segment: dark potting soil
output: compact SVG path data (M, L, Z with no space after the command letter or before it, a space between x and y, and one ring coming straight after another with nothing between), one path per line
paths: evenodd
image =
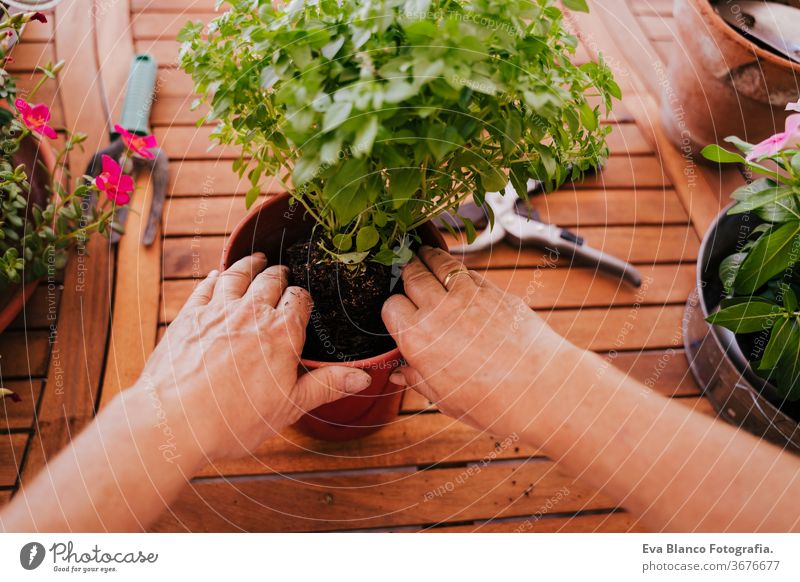
M398 272L393 275L392 268L375 263L364 263L355 268L331 260L314 241L301 241L288 248L285 255L285 261L290 270L290 284L302 287L308 290L312 297L314 306L307 330L303 358L321 361L349 361L373 357L391 350L395 344L382 322L381 311L384 302L392 293L403 291Z

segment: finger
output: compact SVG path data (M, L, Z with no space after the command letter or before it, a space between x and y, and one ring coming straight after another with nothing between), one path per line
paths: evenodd
M221 274L213 296L213 300L227 302L241 298L245 293L256 275L262 271L266 265L266 256L262 253L256 253L252 255L239 260Z
M423 246L420 250L419 255L423 262L443 285L449 274L454 273L458 273L450 278L446 287L447 291L459 291L467 289L474 289L475 283L463 264L447 252L427 246Z
M219 275L219 271L214 270L209 273L207 277L196 285L191 295L184 305L184 308L188 307L193 308L208 304L212 297Z
M296 404L304 411L308 411L322 405L339 399L350 394L358 393L368 388L372 381L371 377L367 372L354 368L339 366L326 366L311 371L301 376L297 381L294 388L293 397Z
M313 301L308 291L300 287L294 286L290 286L285 289L278 302L276 309L280 312L282 312L287 320L293 320L300 324L304 328L308 323L313 306Z
M276 307L288 284L288 267L281 265L274 265L266 269L257 275L245 295L262 304L267 304L272 307Z
M412 301L404 295L400 294L396 294L389 297L384 303L381 314L383 321L389 332L394 338L396 342L401 331L408 328L412 322L412 318L418 310Z
M429 307L437 304L445 297L446 293L444 288L440 282L418 257L414 257L403 269L402 276L405 293L417 307Z
M427 398L434 403L433 394L429 387L420 373L412 367L404 366L395 370L390 376L389 381L398 386L405 386L415 390Z

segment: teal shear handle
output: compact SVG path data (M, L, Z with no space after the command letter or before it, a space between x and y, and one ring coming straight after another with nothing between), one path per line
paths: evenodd
M143 54L134 56L129 75L126 94L119 124L129 132L139 135L148 135L150 131L149 124L150 114L154 98L157 73L157 63L151 55ZM112 132L112 140L117 137L116 132Z

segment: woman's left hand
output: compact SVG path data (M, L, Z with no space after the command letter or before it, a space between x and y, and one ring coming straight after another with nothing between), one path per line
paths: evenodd
M177 427L184 427L206 457L214 459L240 456L252 450L268 437L280 431L311 409L368 387L371 379L365 371L343 366L327 366L298 376L298 368L312 305L308 291L298 287L287 287L287 268L282 266L266 267L266 256L258 253L240 260L223 273L212 272L195 290L148 361L137 389L153 390L150 396L164 412L168 424L170 414L177 418Z

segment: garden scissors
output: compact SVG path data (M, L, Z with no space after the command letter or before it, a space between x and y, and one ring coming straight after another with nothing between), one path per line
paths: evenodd
M521 198L510 182L503 192L489 192L484 199L494 215L494 224L480 233L472 243L451 248L451 254L464 254L484 250L505 239L515 246L532 246L553 251L562 257L595 267L599 270L623 279L636 287L641 285L642 279L640 274L634 266L620 259L607 254L588 245L583 238L566 229L543 222L531 216L520 215L516 209L516 204ZM527 183L529 193L537 190L541 187L539 182L532 180Z

